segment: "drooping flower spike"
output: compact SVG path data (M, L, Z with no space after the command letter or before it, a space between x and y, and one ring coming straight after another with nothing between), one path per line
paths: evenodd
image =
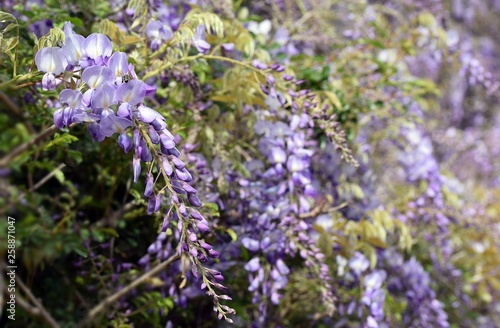
M105 35L94 33L84 39L72 31L70 25L66 24L64 28L66 39L62 49L57 47L41 49L37 55L36 61L38 68L46 73L43 82L44 88L49 89L56 87L55 76L65 71L81 70L81 83L77 82L79 90L64 89L60 94L60 101L64 107L54 112L54 121L57 127L61 129L72 123L89 122L88 130L93 140L100 142L118 132L118 144L126 153L133 149L132 167L134 183L138 182L142 169L142 162L156 164L157 172L149 171L146 176L146 188L144 195L148 198L147 213L152 214L160 211L163 205L169 207L164 221L163 231L171 220L176 220L178 227L187 227L179 231L185 234L177 248L180 254L185 253L190 259L197 276L203 278L203 287L214 300L215 310L219 316L230 320L227 316L235 311L220 303L219 299L231 299L225 295L218 296L214 288L223 289L221 273L215 274L203 265L211 258L217 258L221 254L212 248L207 249L205 244L200 243L197 236L209 231L209 225L203 216L194 209L203 206L196 189L191 184L193 177L180 157L181 153L176 146L176 137L168 130L164 116L144 103L145 97L154 94L156 89L140 80L123 52L112 53L112 44ZM158 23L149 24L148 35L156 41L170 39L169 28ZM196 45L203 53L211 47L204 39L204 27L200 25L196 37ZM162 180L166 183L162 189L155 185ZM132 129L132 139L128 134Z

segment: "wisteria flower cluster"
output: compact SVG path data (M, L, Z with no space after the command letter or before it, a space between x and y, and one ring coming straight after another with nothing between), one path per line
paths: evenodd
M60 92L59 98L62 108L54 112L54 123L60 129L74 123L89 122L88 130L94 140L100 142L118 132L118 144L126 154L134 147L133 164L133 182L138 183L143 163L149 163L144 194L148 199L147 214L159 212L164 204L164 198L168 198L167 207L161 231L165 232L171 221L175 222L180 235L178 251L179 255L185 254L191 261L193 276L202 278L201 289L207 289L207 294L214 298L215 309L221 319L232 320L226 315L234 313L233 309L220 304L218 300L228 300L230 296L217 294L213 288L226 289L221 283L222 275L202 266L211 258L219 258L219 253L197 236L209 230L208 223L196 208L202 207L202 203L195 188L190 184L193 179L184 162L179 158L180 152L176 147L175 137L167 128L164 117L156 111L145 105L145 97L153 95L156 89L137 78L133 65L128 63L127 55L122 52L113 52L111 41L103 34L91 34L86 38L73 32L69 23L64 26L65 42L61 48L57 47L42 48L36 55L36 62L39 70L45 72L42 82L42 89L51 90L63 82L70 85L75 85L76 89L65 89ZM157 180L164 178L165 186L159 189ZM70 77L66 80L66 74L59 76L66 71Z

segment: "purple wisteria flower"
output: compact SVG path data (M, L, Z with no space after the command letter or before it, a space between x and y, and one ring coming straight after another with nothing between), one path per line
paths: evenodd
M362 273L368 269L370 264L368 260L362 253L356 252L353 257L349 260L349 266L352 271L356 274L358 275Z
M35 62L39 71L45 72L42 81L42 88L45 90L52 90L63 81L59 79L56 79L56 75L63 73L67 65L67 61L65 56L63 54L61 48L57 47L49 47L40 49L37 53L35 57Z
M258 120L255 125L255 133L259 136L258 149L260 153L268 161L254 160L245 163L252 179L241 177L237 179L231 175L226 178L236 184L231 188L239 192L233 194L239 217L245 217L247 222L239 227L232 226L241 238L241 245L252 255L252 259L245 264L244 268L248 271L249 291L253 293L252 302L258 306L260 317L256 319L255 326L267 326L267 312L270 305L277 305L282 297L283 290L288 283L290 270L287 264L289 257L300 256L310 271L322 281L321 296L326 312L332 314L335 307L328 267L324 262L324 256L315 245L315 241L312 237L312 220L298 219L302 215L311 211L313 199L317 194L314 187L311 172L312 151L308 149L311 145L305 136L312 133L311 119L297 113L287 115L270 108L268 111L262 110L257 112ZM274 78L267 78L267 85L263 87L270 96L278 98L274 89ZM273 114L278 115L277 121L267 119Z
M62 47L62 51L67 60L68 64L67 70L71 70L75 67L78 66L84 54L83 51L83 47L85 40L83 36L77 34L73 31L69 22L67 22L64 26L65 39L64 43Z
M205 26L200 24L199 26L198 24L196 31L193 41L193 45L195 46L199 53L205 54L209 51L211 47L209 43L206 41L205 30L206 30Z
M118 86L123 81L123 77L129 72L129 68L128 59L126 54L122 52L116 52L111 55L111 56L108 63L108 67L113 71L115 78L115 82Z
M29 26L29 30L37 36L37 38L41 38L42 36L47 34L54 26L54 24L53 20L49 19L44 19L35 22Z
M101 66L92 66L85 68L82 74L82 81L86 83L89 88L84 94L83 100L86 105L90 106L92 98L96 89L102 85L106 84L110 84L114 82L114 75L111 69L107 67Z
M111 42L108 37L103 34L93 33L86 38L83 45L83 49L87 58L86 62L82 63L82 67L93 65L102 65L106 64L108 60L112 53L112 46Z
M405 262L401 255L392 250L387 250L384 254L384 260L389 271L388 289L392 295L400 295L406 299L408 304L403 315L403 321L407 327L435 327L446 328L450 326L448 322L448 317L444 309L444 305L436 297L436 293L430 286L431 280L429 275L418 261L414 257Z
M147 213L153 215L166 206L162 231L166 230L170 221L175 220L177 224L176 238L178 242L177 252L180 256L183 252L191 259L193 276L203 279L202 288L214 299L214 308L219 317L231 321L228 315L233 314L234 310L220 303L220 300L230 300L228 295L218 295L216 290L224 290L222 274L204 266L208 261L219 257L221 254L201 239L202 235L209 231L209 224L198 210L203 204L192 185L193 177L180 157L181 153L176 146L178 139L167 128L165 116L145 104L145 97L154 94L156 88L140 80L136 74L125 53L121 52L113 53L111 41L104 35L95 33L85 38L73 32L68 22L65 26L66 41L62 47L42 48L37 54L36 62L39 69L45 72L43 87L50 90L56 86L55 76L65 71L81 73L81 81L76 80L65 85L79 87L61 91L59 99L63 106L54 113L54 122L59 129L73 123L89 122L88 129L92 139L99 142L118 133L118 144L126 153L133 149L132 168L134 182L138 183L142 167L141 162L155 163L155 170L147 173L144 195L148 198ZM163 40L169 37L169 27L150 24L149 35ZM204 33L198 32L197 46L207 50L209 46L204 39ZM162 240L158 240L148 248L148 253L159 253ZM164 188L157 186L158 181L164 181Z
M116 92L116 86L110 83L104 83L95 89L95 92L92 97L91 106L90 106L93 110L92 112L96 114L101 114L104 116L110 113L109 108L117 103L115 94Z
M171 39L173 35L172 29L168 26L158 21L153 21L147 24L146 31L146 35L151 41L150 47L152 51L157 51L160 47L162 43Z
M117 116L113 113L112 113L102 118L100 124L100 132L102 136L108 137L112 136L114 133L118 133L122 134L128 127L132 126L132 122L128 119ZM123 147L125 151L126 146L123 146Z

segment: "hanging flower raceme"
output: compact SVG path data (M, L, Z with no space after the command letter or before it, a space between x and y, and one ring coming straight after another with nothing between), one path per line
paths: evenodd
M202 204L195 187L190 184L193 179L185 164L180 158L181 154L177 147L174 135L168 130L164 117L159 113L145 104L146 96L154 94L155 88L138 79L133 66L128 63L127 55L121 51L113 53L111 41L104 35L95 33L85 38L73 32L70 25L66 24L64 30L66 39L62 47L41 48L36 57L37 68L46 73L41 83L44 89L54 89L62 80L56 81L56 76L66 71L73 81L67 84L78 88L62 90L58 98L63 106L54 113L54 124L61 129L73 123L89 122L88 129L93 140L100 142L118 132L118 144L127 154L133 147L134 151L132 162L134 182L138 182L143 164L148 162L149 169L146 175L146 189L143 194L148 198L147 213L151 214L159 212L162 207L166 208L162 229L164 233L172 220L178 229L178 255L190 260L194 277L202 279L202 287L214 301L214 308L219 317L231 321L228 316L235 311L219 301L231 299L225 295L218 295L216 291L226 289L221 283L221 274L214 275L212 271L204 266L209 258L217 258L219 253L199 238L209 230L208 222L196 208L200 208ZM169 37L167 28L149 24L149 35L163 40ZM208 49L205 41L200 39L200 45ZM163 179L164 185L159 187L159 183Z
M248 290L253 293L253 303L258 305L260 316L255 324L264 327L267 323L267 311L270 304L277 305L283 296L283 289L287 286L290 272L286 262L291 257L300 256L314 275L323 282L321 289L322 301L328 313L332 313L335 307L335 298L332 293L332 287L328 267L324 261L324 256L315 244L315 240L311 237L312 221L300 218L311 210L311 199L316 193L312 184L310 164L313 154L307 147L306 137L309 128L308 119L302 120L299 114L282 115L276 123L265 118L271 116L271 110L257 112L259 119L255 125L255 133L260 136L258 151L267 159L267 163L257 160L248 162L246 167L252 179L244 178L237 179L239 195L235 195L242 211L239 215L248 219L248 226L242 225L241 229L237 229L242 245L253 257L243 267L248 271L249 285ZM265 88L272 89L271 80Z
M49 90L56 89L54 88L63 81L60 78L56 79L56 75L63 73L67 65L67 59L63 54L61 48L57 47L47 47L42 49L38 51L35 58L35 62L39 71L45 72L45 73L42 79L42 90Z

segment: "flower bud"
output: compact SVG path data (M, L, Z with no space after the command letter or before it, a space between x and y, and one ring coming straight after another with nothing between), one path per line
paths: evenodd
M214 275L214 279L218 282L220 283L224 281L224 277L222 275L218 274L219 275Z
M220 254L219 252L218 252L213 249L212 249L208 251L209 256L213 258L218 258Z
M208 226L205 221L200 221L197 225L198 229L203 232L206 232L210 230Z
M181 203L179 206L179 213L184 217L188 217L188 213L186 209L186 207L184 203Z
M123 149L125 153L128 153L132 147L132 141L128 135L124 132L120 134L120 135L118 138L118 142L119 146Z
M189 208L189 211L192 217L197 220L199 221L203 221L204 219L204 217L196 210L192 208Z
M135 154L133 158L133 169L134 179L134 183L137 183L141 170L140 157Z
M198 241L199 245L204 249L208 251L213 248L212 247L210 244L209 244L203 241Z
M140 144L141 140L142 139L140 135L140 131L136 128L134 128L133 133L133 138L134 144L137 148Z
M161 131L166 128L166 123L161 120L157 119L155 119L150 123L156 131Z
M199 254L198 256L198 260L202 263L206 263L208 261L207 257L203 254Z
M149 197L153 192L154 182L153 175L149 173L148 172L146 179L146 185L144 193L144 196Z
M172 166L170 164L167 158L163 157L161 157L162 166L164 171L167 176L171 176L173 172Z
M176 175L179 180L186 181L189 179L189 172L188 174L187 170L183 169L181 170L177 169L175 170L176 174Z
M159 195L156 195L155 199L155 203L154 212L158 212L160 209L163 197L163 195L161 194L157 194Z
M191 206L192 205L194 207L201 207L202 205L202 203L200 199L194 194L189 194L188 196L188 200Z
M222 49L226 52L231 52L233 51L235 47L234 43L225 43L221 45Z
M155 212L156 202L156 198L154 194L149 197L147 208L147 211L149 215L153 214Z
M161 231L164 232L167 230L170 220L170 216L169 215L165 215L164 218L162 226Z
M196 194L197 192L197 190L193 187L187 183L183 182L181 184L183 189L189 194Z
M273 75L271 74L269 74L266 79L266 83L270 85L274 85L275 83L275 79Z
M181 170L185 168L185 163L177 157L172 157L171 159L173 164L174 164L177 169Z
M147 250L149 254L153 254L157 253L161 250L162 246L162 245L161 241L157 241L159 240L156 241L148 247L148 250Z
M156 130L155 132L155 130L154 127L150 125L148 131L148 133L152 142L152 143L157 144L160 142L160 137Z
M197 257L198 255L198 251L194 248L192 248L190 252L190 253L193 257Z
M180 154L179 150L175 147L171 149L168 149L167 154L168 155L172 155L179 158Z
M169 150L175 147L175 143L172 138L171 140L166 134L161 134L160 137L161 146L168 150Z
M145 162L149 162L153 160L152 155L149 149L145 143L144 141L144 143L141 147L141 153L140 151L141 159L141 160Z
M253 62L252 63L255 68L263 70L268 68L269 67L265 64L257 60L253 60Z

